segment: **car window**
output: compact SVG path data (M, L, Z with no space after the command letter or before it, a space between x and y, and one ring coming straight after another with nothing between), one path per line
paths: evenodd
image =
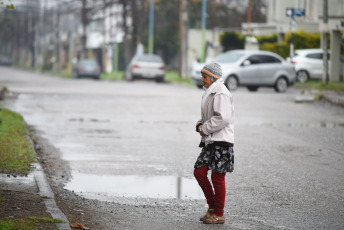
M260 64L262 61L263 60L259 57L262 55L254 55L250 56L247 60L249 60L252 66L254 64Z
M91 60L81 60L80 63L80 65L87 66L97 66L97 63L95 61Z
M269 55L259 55L259 59L261 60L261 63L279 63L282 61L277 58Z
M244 54L236 53L232 53L228 52L230 53L225 53L220 55L215 58L214 57L214 62L225 63L233 63L240 59L240 58L244 56Z
M312 59L321 59L322 61L323 57L323 53L312 53L305 56ZM330 59L330 53L328 53L328 59Z
M162 60L160 56L152 55L140 55L137 57L137 61L148 62L162 62Z
M311 53L306 55L307 58L316 59L322 59L323 57L322 53Z

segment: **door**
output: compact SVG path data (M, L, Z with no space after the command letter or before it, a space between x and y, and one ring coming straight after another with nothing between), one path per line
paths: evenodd
M239 77L240 84L247 85L254 85L259 84L259 78L261 69L260 68L261 61L259 57L259 55L252 55L242 62L240 66Z

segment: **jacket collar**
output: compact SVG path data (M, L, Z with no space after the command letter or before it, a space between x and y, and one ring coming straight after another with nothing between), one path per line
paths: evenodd
M210 93L211 94L216 94L221 88L221 84L225 83L224 82L222 78L219 79L215 82L218 82L217 86L214 87Z

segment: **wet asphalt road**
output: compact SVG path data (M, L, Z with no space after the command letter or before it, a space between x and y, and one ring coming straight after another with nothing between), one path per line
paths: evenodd
M163 229L213 229L215 226L205 226L196 221L205 211L205 201L200 199L202 195L193 177L193 164L201 149L197 148L200 138L194 130L195 122L199 119L202 90L173 84L160 84L148 81L122 82L97 81L85 79L78 80L66 79L8 68L0 67L0 84L6 85L11 92L19 93L17 99L6 104L11 109L22 114L27 123L42 132L42 136L61 152L62 158L70 165L72 178L64 187L86 198L135 207L144 217L146 205L155 204L163 208L155 209L154 217L161 215L168 219ZM233 93L236 119L235 134L235 171L227 176L227 193L225 211L227 222L221 229L344 229L344 110L323 102L308 104L294 104L294 97L300 93L300 89L290 88L285 94L278 94L268 88L259 89L257 93L250 93L243 88ZM146 229L162 229L160 221L148 221ZM133 223L116 229L139 229ZM184 213L172 211L176 207L183 207Z

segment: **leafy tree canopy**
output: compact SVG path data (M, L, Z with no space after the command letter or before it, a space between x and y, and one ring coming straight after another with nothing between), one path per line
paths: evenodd
M14 9L14 7L13 3L12 2L11 4L12 0L8 0L5 2L4 0L0 0L0 5L2 6L6 6L7 9Z

